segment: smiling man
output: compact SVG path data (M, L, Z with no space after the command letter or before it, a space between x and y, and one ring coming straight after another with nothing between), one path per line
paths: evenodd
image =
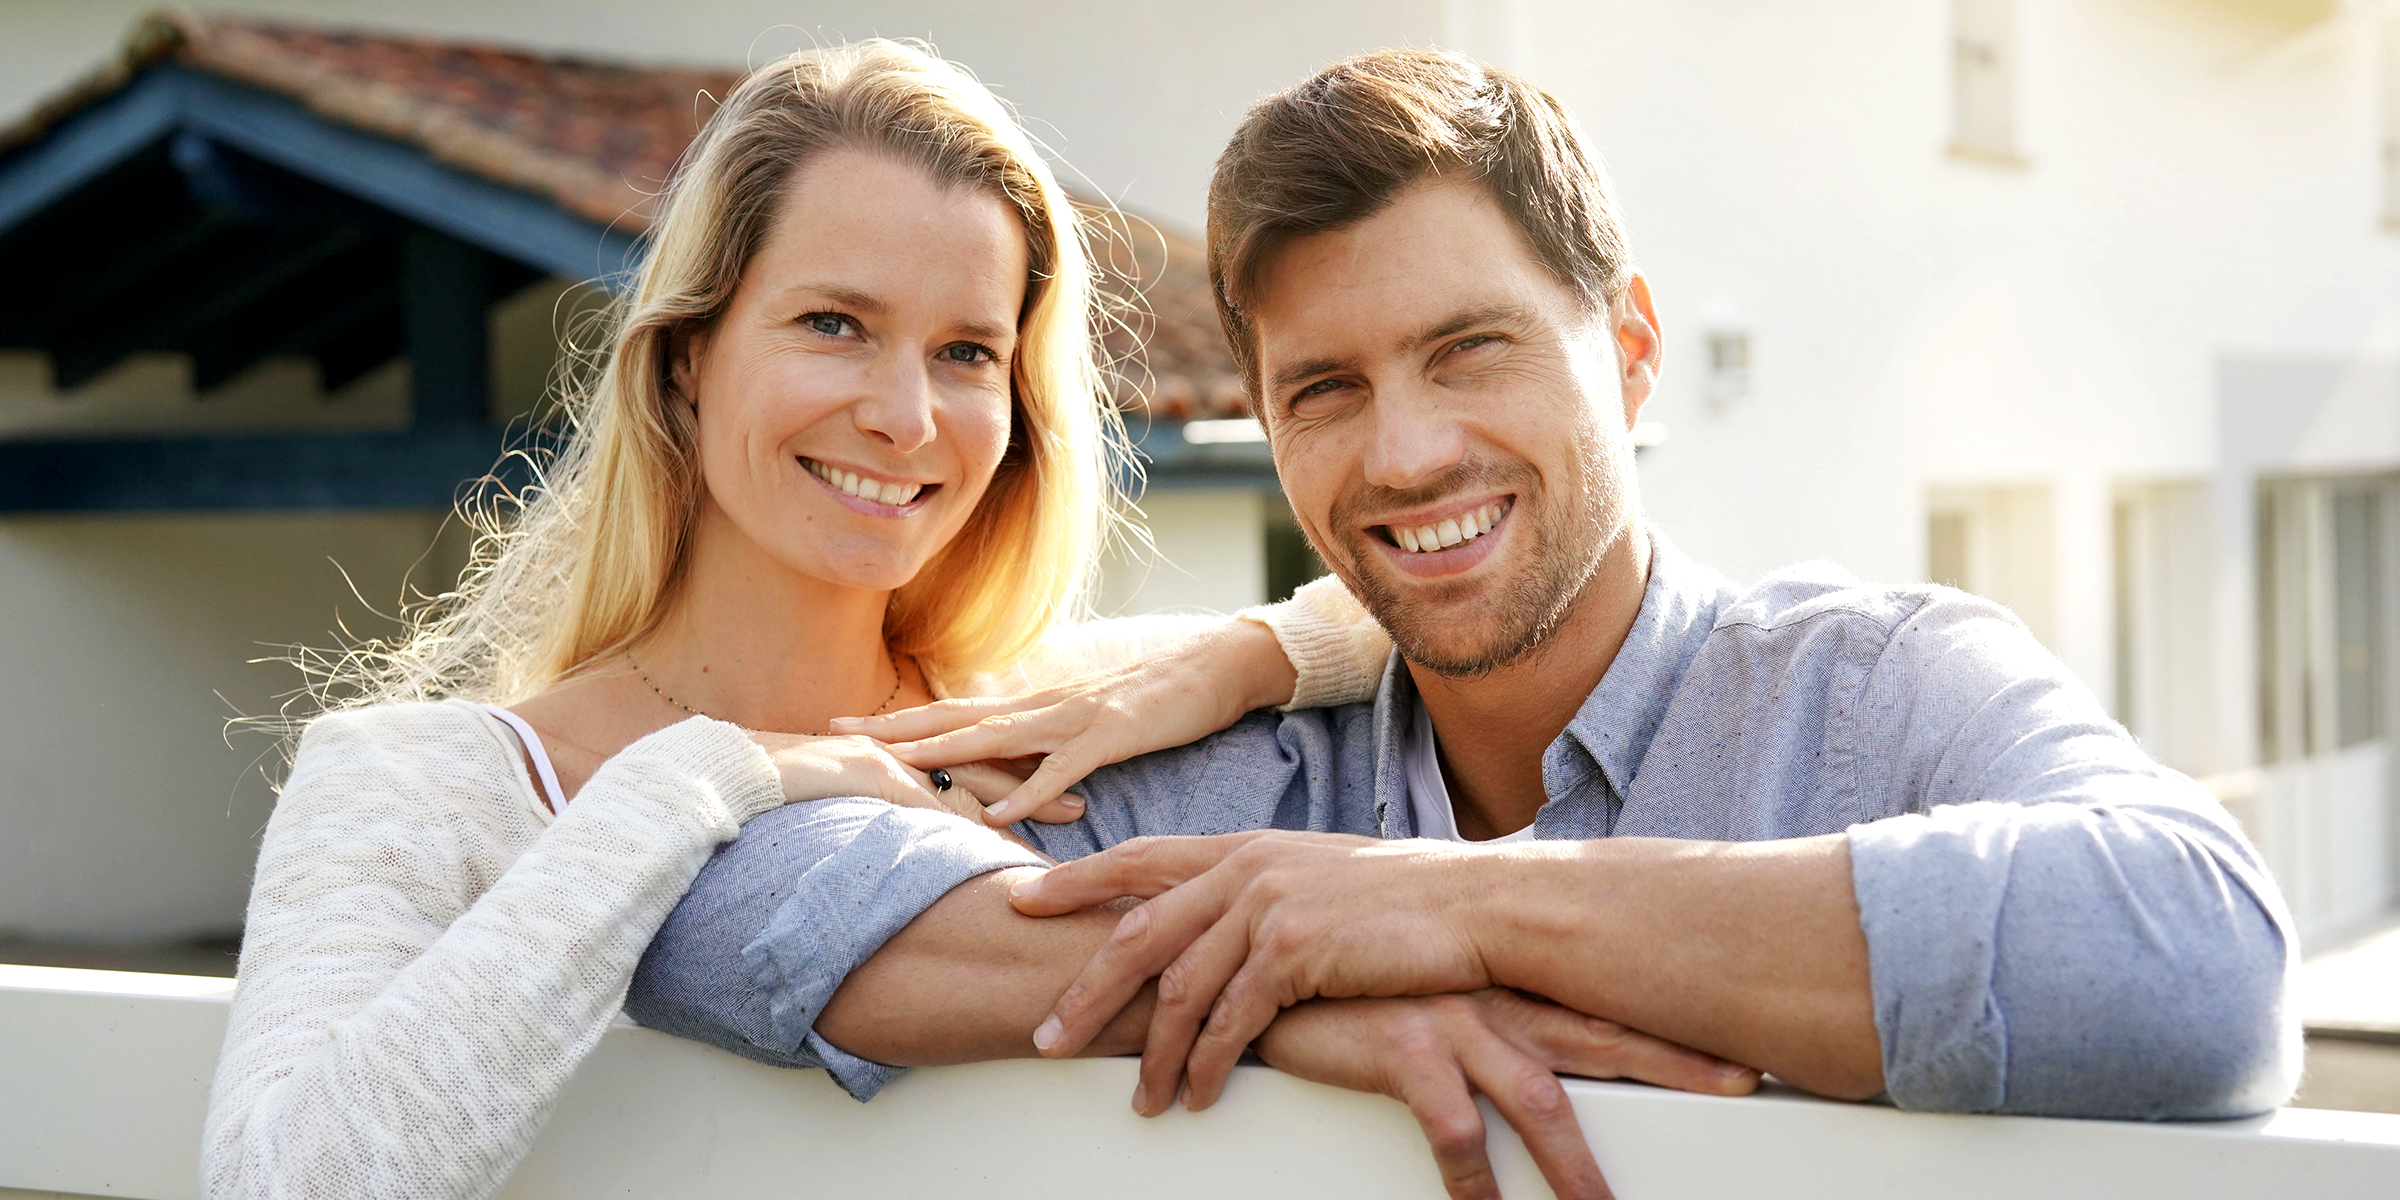
M1821 564L1740 588L1685 557L1643 519L1629 434L1660 369L1660 325L1594 154L1557 102L1509 75L1442 53L1394 50L1345 61L1254 108L1218 163L1209 245L1221 310L1296 512L1316 548L1394 640L1396 655L1372 704L1249 718L1213 739L1095 773L1082 822L1019 829L1066 864L1050 871L943 815L832 801L763 816L702 875L637 976L631 1008L641 1019L771 1061L826 1066L860 1095L904 1065L1021 1054L1146 1051L1136 1108L1212 1104L1243 1049L1301 1076L1399 1095L1424 1123L1453 1195L1492 1195L1471 1095L1480 1090L1521 1130L1561 1196L1604 1190L1548 1070L1740 1092L1753 1079L1692 1049L1836 1098L1886 1097L1906 1108L2158 1118L2248 1114L2281 1102L2296 1076L2299 1043L2283 1007L2289 921L2259 857L2202 789L2149 759L2005 610L1944 588L1865 586Z

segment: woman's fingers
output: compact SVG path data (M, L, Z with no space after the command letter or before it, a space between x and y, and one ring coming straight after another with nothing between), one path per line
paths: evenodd
M1029 812L1034 820L1069 821L1081 818L1084 806L1081 797L1070 797L1066 790L1079 782L1097 765L1079 751L1081 742L1072 743L1045 757L1032 773L986 812L987 823L1002 826L1025 818Z
M864 736L888 743L916 741L970 728L987 718L1043 708L1054 702L1048 692L1009 697L970 698L943 700L909 709L863 717L836 717L830 721L833 733Z

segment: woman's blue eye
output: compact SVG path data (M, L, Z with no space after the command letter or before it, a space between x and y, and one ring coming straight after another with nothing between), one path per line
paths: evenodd
M807 314L802 320L814 331L825 336L841 336L849 330L851 323L848 318L829 313Z
M996 361L997 356L989 348L971 343L956 343L944 348L941 353L943 357L953 362L966 363L985 361Z

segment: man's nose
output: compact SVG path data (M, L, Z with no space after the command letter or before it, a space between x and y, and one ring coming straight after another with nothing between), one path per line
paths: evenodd
M1374 423L1364 465L1367 482L1381 487L1403 490L1419 486L1458 465L1465 453L1465 437L1459 424L1437 399L1416 390L1385 389L1376 396L1371 412Z
M871 372L867 392L853 408L854 420L860 431L904 453L916 450L931 442L935 435L934 409L936 398L929 366L913 355L893 355Z

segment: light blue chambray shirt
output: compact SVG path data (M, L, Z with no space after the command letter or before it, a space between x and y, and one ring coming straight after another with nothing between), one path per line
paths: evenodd
M1825 563L1786 569L1746 591L1683 556L1654 530L1651 575L1635 626L1599 685L1542 757L1547 801L1534 823L1539 838L1667 837L1744 842L1848 832L1889 1099L1909 1109L2155 1118L2223 1117L2267 1110L2287 1097L2298 1076L2301 1041L2284 999L2296 952L2288 914L2261 861L2222 808L2194 782L2149 760L2080 683L2005 610L1960 592L1928 586L1866 587ZM626 1010L641 1022L779 1065L822 1067L863 1100L899 1072L842 1052L813 1032L813 1021L849 972L949 889L984 872L1038 860L955 816L861 799L793 804L753 820L704 870L651 947L633 981ZM1145 834L1211 834L1269 826L1409 838L1414 826L1400 751L1417 699L1396 657L1371 704L1250 716L1213 738L1104 769L1083 783L1088 815L1074 824L1016 827L1049 854L1070 859Z

